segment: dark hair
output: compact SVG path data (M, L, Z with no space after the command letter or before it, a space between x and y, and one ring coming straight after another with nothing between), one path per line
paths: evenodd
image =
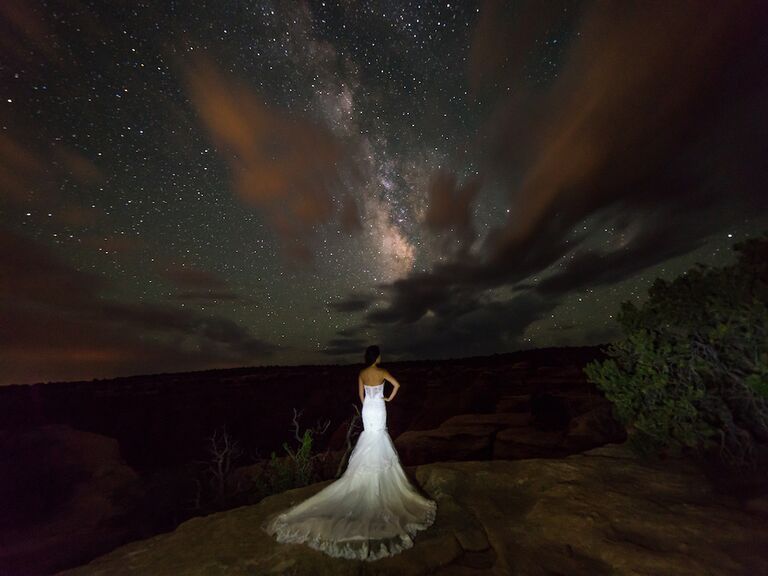
M365 360L366 366L370 366L375 362L378 357L380 353L380 348L376 345L371 345L366 349L365 354Z

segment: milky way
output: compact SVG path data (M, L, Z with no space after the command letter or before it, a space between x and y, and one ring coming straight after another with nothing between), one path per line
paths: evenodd
M615 318L622 300L642 301L654 277L674 278L695 264L722 265L733 261L732 244L768 228L765 191L768 77L765 9L757 1L709 6L691 2L645 4L626 9L600 2L249 2L175 3L13 2L0 7L0 210L0 334L5 384L250 365L359 362L368 343L380 343L385 359L444 358L548 346L601 344L620 334Z

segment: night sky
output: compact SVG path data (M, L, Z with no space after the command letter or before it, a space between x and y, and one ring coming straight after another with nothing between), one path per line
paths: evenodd
M641 303L655 277L672 279L695 264L724 265L734 261L733 243L767 230L768 22L763 2L368 2L113 2L4 0L0 13L0 385L240 366L361 362L366 345L380 344L383 360L459 357L550 346L603 344L621 333L614 317L624 299Z

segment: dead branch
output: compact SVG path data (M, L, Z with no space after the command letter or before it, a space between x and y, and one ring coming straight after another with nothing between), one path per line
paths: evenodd
M353 404L354 414L350 422L346 435L346 449L339 463L335 477L338 478L340 477L344 468L347 459L352 449L352 438L355 432L359 429L361 420L361 414L357 404Z

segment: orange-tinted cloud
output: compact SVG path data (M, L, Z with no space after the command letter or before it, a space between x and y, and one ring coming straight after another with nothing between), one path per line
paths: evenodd
M12 54L15 58L25 61L31 60L36 52L41 53L49 60L55 60L55 47L53 41L52 31L44 16L45 12L41 6L34 6L20 0L4 0L0 5L0 46L4 55Z
M42 2L27 2L23 0L3 0L0 4L0 49L5 63L13 58L22 64L38 64L43 60L57 67L65 69L78 66L79 62L72 58L72 52L61 53L65 43L62 37L57 34L57 24L65 23L70 28L77 31L80 38L96 49L103 48L103 42L109 38L112 31L100 21L96 13L85 3L78 0L68 0L51 4ZM83 65L92 66L87 61ZM72 85L73 90L78 89Z
M313 226L327 221L333 213L331 189L337 182L337 165L340 160L340 146L328 131L310 121L269 106L253 91L221 73L208 60L200 60L187 68L187 81L191 97L201 119L219 150L225 155L230 167L235 192L242 200L266 213L288 253L304 261L312 256L306 241Z
M356 232L362 229L362 225L357 202L352 195L349 194L345 197L340 216L340 223L343 230L351 233Z
M87 207L71 204L63 207L58 210L56 216L61 223L70 227L81 228L90 226L94 226L101 221L106 219L107 217L102 210L92 207Z
M60 146L55 149L54 158L61 167L63 172L69 175L80 183L85 185L94 184L104 181L105 177L101 170L96 166L94 162L81 153L70 148Z
M0 133L0 194L2 199L17 204L27 201L37 193L41 193L41 187L45 173L46 161L38 153L6 133Z

